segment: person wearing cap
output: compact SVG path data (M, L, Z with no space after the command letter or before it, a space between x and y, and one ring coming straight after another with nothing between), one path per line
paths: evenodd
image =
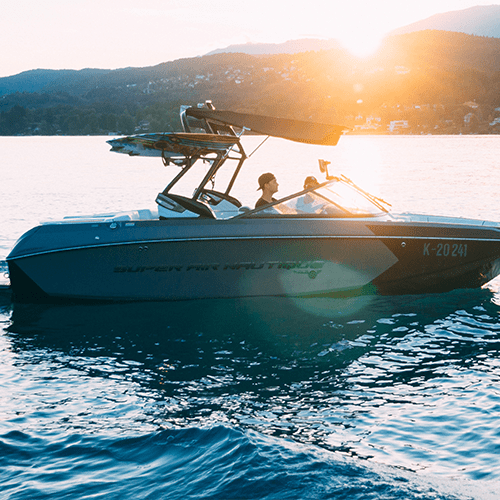
M304 189L308 189L310 188L319 186L319 182L317 180L314 176L307 176L304 182Z
M270 173L265 173L260 176L258 180L259 186L258 190L262 190L262 195L256 203L255 208L277 201L273 196L278 190L279 185L274 174Z
M324 200L322 200L313 192L308 192L303 195L297 198L295 208L301 213L306 213L310 214L315 213L322 213L325 205ZM318 187L320 184L314 176L307 176L304 182L304 190Z

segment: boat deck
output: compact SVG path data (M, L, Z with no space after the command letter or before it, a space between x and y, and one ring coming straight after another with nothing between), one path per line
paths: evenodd
M123 221L146 220L159 220L158 210L143 209L138 210L133 210L114 213L70 216L65 217L61 220L47 221L41 223L43 224L70 224L81 223L114 222Z

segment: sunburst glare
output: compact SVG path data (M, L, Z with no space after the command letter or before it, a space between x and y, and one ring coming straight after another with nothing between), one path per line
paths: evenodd
M355 183L362 184L364 189L373 194L378 196L380 192L380 169L382 160L379 142L372 140L368 137L345 137L337 150L335 162L339 168L338 174L343 173L352 178ZM364 141L360 148L360 140Z
M373 32L366 32L364 33L355 33L342 37L340 41L345 48L347 50L353 55L357 57L364 58L371 56L376 52L380 45L382 40L382 36Z

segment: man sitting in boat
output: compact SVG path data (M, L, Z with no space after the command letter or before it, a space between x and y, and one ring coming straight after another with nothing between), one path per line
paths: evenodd
M262 195L256 203L255 208L277 201L273 196L278 190L279 185L274 174L270 173L265 173L260 176L258 180L259 186L258 190L262 190Z

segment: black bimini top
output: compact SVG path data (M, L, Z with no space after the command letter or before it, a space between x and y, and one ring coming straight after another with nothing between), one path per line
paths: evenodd
M186 114L196 119L214 121L227 125L249 130L255 133L292 140L292 141L319 145L329 145L333 146L337 144L340 137L348 128L343 126L328 124L308 122L299 120L240 113L229 111L190 107L186 109Z

